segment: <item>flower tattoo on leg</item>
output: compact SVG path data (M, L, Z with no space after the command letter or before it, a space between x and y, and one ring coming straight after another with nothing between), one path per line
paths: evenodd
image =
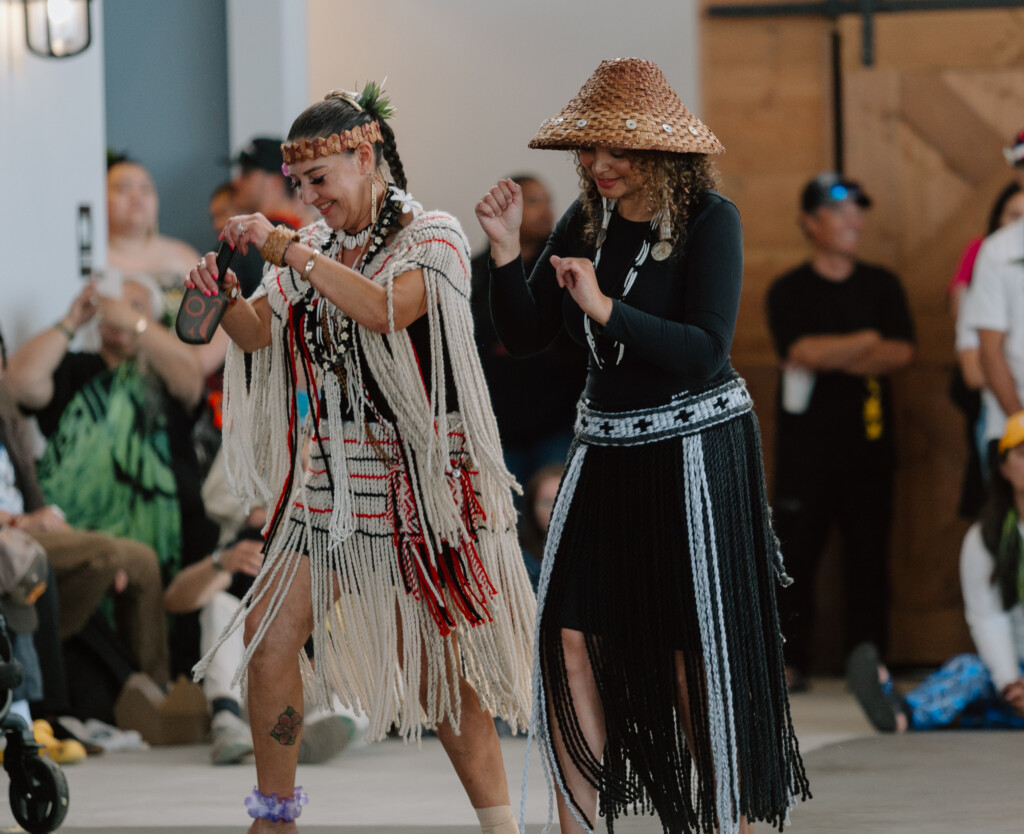
M269 735L284 746L295 746L303 721L303 717L289 705L278 718L277 723Z

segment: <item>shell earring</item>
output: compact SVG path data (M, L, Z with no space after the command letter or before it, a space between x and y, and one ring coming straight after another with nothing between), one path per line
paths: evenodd
M377 215L377 185L376 178L370 174L371 186L371 226L376 225Z
M660 209L656 216L658 227L658 242L651 248L651 256L656 261L664 261L671 255L673 248L672 241L671 196L667 188L663 185L661 190Z
M656 261L663 261L668 258L672 251L672 245L671 240L672 230L669 212L663 209L659 214L658 224L659 230L659 241L651 248L651 256Z

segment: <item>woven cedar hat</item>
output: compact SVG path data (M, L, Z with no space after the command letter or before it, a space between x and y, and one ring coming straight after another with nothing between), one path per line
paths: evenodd
M704 123L690 112L671 88L660 69L652 62L640 59L628 58L603 61L572 100L555 116L547 120L529 143L529 148L570 150L600 146L629 150L655 150L682 153L720 154L725 148Z

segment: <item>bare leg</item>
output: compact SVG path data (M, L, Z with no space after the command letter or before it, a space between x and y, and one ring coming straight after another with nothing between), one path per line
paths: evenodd
M268 631L262 638L248 666L248 708L256 763L258 789L265 795L276 793L281 797L293 796L302 729L300 721L305 715L298 655L312 630L311 592L308 559L303 557L290 588ZM249 644L266 612L271 595L270 591L246 617L245 642ZM249 834L297 832L295 823L272 823L264 819L254 820ZM286 729L297 725L296 733Z
M600 761L605 743L605 725L603 709L587 651L584 633L575 630L562 629L562 640L568 684L574 711L587 744L594 756ZM548 714L555 752L560 764L566 787L585 816L593 823L596 817L597 803L597 791L576 768L565 747L560 728L553 715ZM561 791L557 791L559 821L562 834L584 831L566 802Z
M681 721L684 734L688 747L692 750L694 746L693 726L689 700L684 659L682 652L678 651L675 654L675 662ZM754 829L745 816L740 819L740 834L753 834Z
M436 733L455 770L474 809L490 808L506 805L510 802L506 775L499 741L492 716L483 709L472 685L460 675L457 682L461 703L461 723L457 729L448 720L437 725ZM425 668L421 678L419 697L425 709L428 700L428 686ZM446 676L449 686L455 685L455 674L446 656ZM400 658L404 656L403 647L404 632L400 630L398 650ZM449 639L457 642L457 635L453 634Z
M475 689L462 677L458 683L461 700L461 722L458 733L448 720L437 726L436 732L474 808L488 808L510 804L506 775L499 741L492 716L481 708Z

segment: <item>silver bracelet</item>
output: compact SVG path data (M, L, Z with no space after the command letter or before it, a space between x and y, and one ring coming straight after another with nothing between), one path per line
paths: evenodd
M301 280L307 282L308 282L312 271L319 257L320 253L318 250L314 250L309 258L301 275Z

